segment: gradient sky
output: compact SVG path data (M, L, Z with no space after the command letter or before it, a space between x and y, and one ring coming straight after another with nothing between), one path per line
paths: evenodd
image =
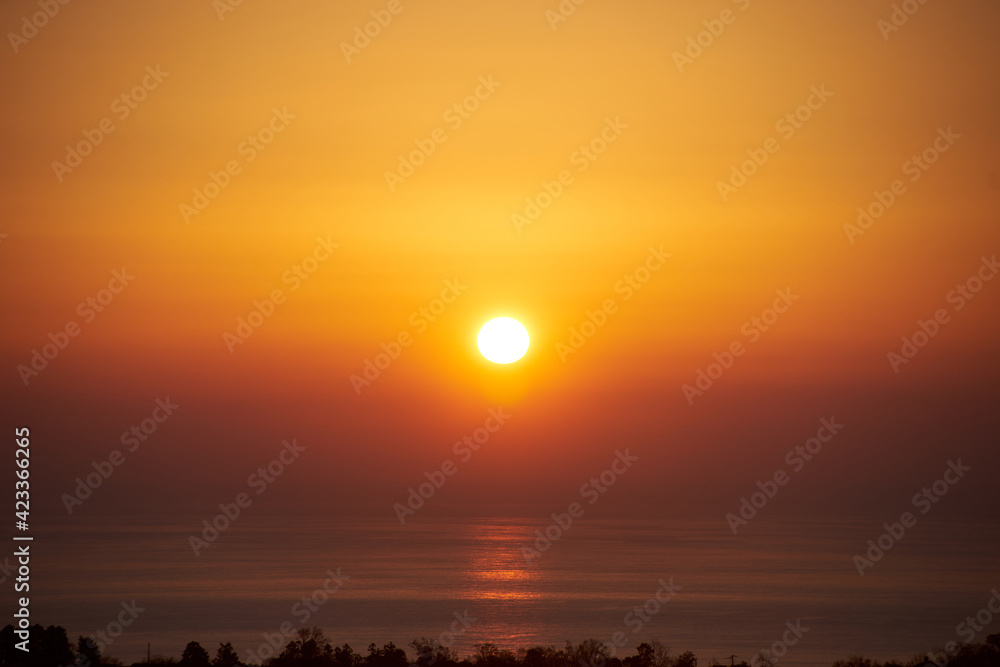
M424 511L545 516L576 498L579 485L608 465L616 449L628 447L642 462L601 502L600 513L723 517L830 416L846 426L767 511L895 518L958 457L974 469L935 516L994 516L1000 280L989 282L959 311L947 296L1000 251L997 6L994 2L928 3L885 40L877 23L893 13L890 1L615 3L592 0L553 28L546 16L556 0L400 2L403 10L348 62L341 45L388 3L244 2L221 16L210 1L65 4L34 36L0 56L2 79L0 262L5 301L0 344L5 421L33 428L39 514L66 519L61 496L120 444L120 434L151 415L156 399L168 397L181 406L81 509L83 516L207 511L246 487L246 478L293 437L308 451L267 496L266 511L393 518L392 508L500 405L512 416ZM504 314L527 326L533 343L522 362L502 368L479 357L474 340L482 322ZM887 356L940 308L950 319L911 362L894 371ZM747 351L693 404L681 390L736 340ZM404 330L414 341L359 396L349 380ZM609 297L619 308L587 343L563 362L556 347ZM230 352L223 337L277 288L286 299L253 335ZM17 369L72 320L81 332L26 385ZM52 165L107 117L115 128L61 182ZM778 150L724 202L717 183L773 137ZM179 208L232 160L240 170L208 207L186 221ZM384 175L437 130L446 138L413 174L390 190ZM518 230L512 218L565 170L573 180L531 225ZM77 308L124 268L135 279L88 323ZM861 236L844 231L897 178L906 190ZM800 299L753 343L742 328L788 289ZM681 72L674 57L726 9L732 22ZM915 182L903 169L948 128L960 136ZM615 285L646 262L651 246L671 256L630 299ZM466 287L422 332L411 315L440 295L446 280ZM313 253L319 237L339 245L300 286L282 276ZM832 93L791 136L777 124L821 87ZM271 122L276 108L294 116L252 160L244 142ZM148 67L168 73L126 116L116 99L143 82ZM579 156L611 119L627 126L593 162ZM0 27L15 33L37 5L18 1L0 5ZM448 111L474 93L483 78L499 83L459 125Z

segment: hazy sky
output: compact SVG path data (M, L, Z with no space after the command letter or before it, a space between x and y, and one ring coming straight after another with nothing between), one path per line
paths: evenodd
M306 448L270 488L260 511L393 518L393 505L449 459L458 469L424 512L547 515L579 497L578 488L627 447L639 462L606 494L601 513L721 517L780 469L792 479L768 511L896 517L957 458L973 469L933 511L937 517L994 514L1000 280L994 280L999 241L997 5L986 0L926 3L892 31L892 2L590 1L563 17L556 1L440 2L110 2L66 4L33 31L34 2L0 5L3 33L0 145L3 403L9 423L32 427L39 513L66 520L63 495L117 449L125 461L74 515L96 517L147 512L203 514L248 488L248 477L277 456L286 439ZM527 357L508 368L485 362L474 346L480 325L500 314L520 319L533 339ZM511 417L467 460L452 447L500 407ZM135 449L121 437L169 397L178 407ZM792 455L830 418L844 427L798 470ZM397 358L362 385L366 366L403 334ZM901 341L922 329L936 332L912 351Z

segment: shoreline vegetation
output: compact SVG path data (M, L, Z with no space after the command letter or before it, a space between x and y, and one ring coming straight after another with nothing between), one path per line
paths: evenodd
M488 642L474 645L474 652L461 658L455 650L436 641L423 638L409 642L409 652L390 642L379 648L373 643L368 646L367 653L357 652L349 645L335 646L321 628L302 629L279 650L266 645L272 652L261 651L259 656L241 657L231 643L221 641L213 656L197 641L188 642L179 657L155 655L129 666L111 655L104 655L99 641L91 637L79 637L74 647L63 626L30 626L30 652L18 646L22 639L10 624L0 632L0 667L246 667L252 665L263 667L689 667L723 665L738 667L777 667L781 658L765 650L752 657L727 656L721 661L700 659L689 650L672 655L669 648L659 641L639 643L632 654L621 657L611 654L605 642L589 639L575 645L567 641L564 647L539 646L511 651ZM880 662L855 655L833 662L833 667L1000 667L1000 634L991 634L982 643L950 644L926 655L916 655L904 661Z

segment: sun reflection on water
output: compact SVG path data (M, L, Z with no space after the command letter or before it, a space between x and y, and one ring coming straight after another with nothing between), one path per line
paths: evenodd
M522 547L530 542L530 528L522 524L489 521L473 526L472 545L469 556L469 564L465 572L468 583L466 594L469 599L517 601L541 599L542 595L538 589L542 575L538 570L529 568L521 551Z

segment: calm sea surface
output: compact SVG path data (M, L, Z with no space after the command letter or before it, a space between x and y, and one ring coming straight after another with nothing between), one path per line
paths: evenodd
M704 665L733 654L745 659L782 638L788 621L809 629L779 662L784 665L827 665L856 651L875 658L904 658L957 638L954 626L983 607L1000 581L1000 533L996 524L922 522L862 578L851 560L879 531L877 523L842 521L767 523L760 519L734 537L722 520L712 522L581 519L529 566L521 552L544 523L535 518L438 521L363 523L244 516L196 558L186 539L205 517L106 522L82 520L36 532L32 578L34 622L66 625L72 638L106 628L133 599L143 610L106 651L128 663L144 657L148 641L154 654L179 655L187 641L198 640L213 654L220 641L231 641L245 660L284 624L322 626L337 645L347 642L362 653L370 642L406 644L418 637L438 638L451 630L456 613L476 618L462 633L442 636L464 656L476 642L490 641L511 648L596 638L606 640L620 630L629 637L625 655L639 642L659 638L676 653L692 649ZM305 607L295 603L323 586L328 571L337 570L351 578L305 619ZM677 595L638 626L629 611L651 598L672 577ZM1000 617L981 635L1000 631Z

